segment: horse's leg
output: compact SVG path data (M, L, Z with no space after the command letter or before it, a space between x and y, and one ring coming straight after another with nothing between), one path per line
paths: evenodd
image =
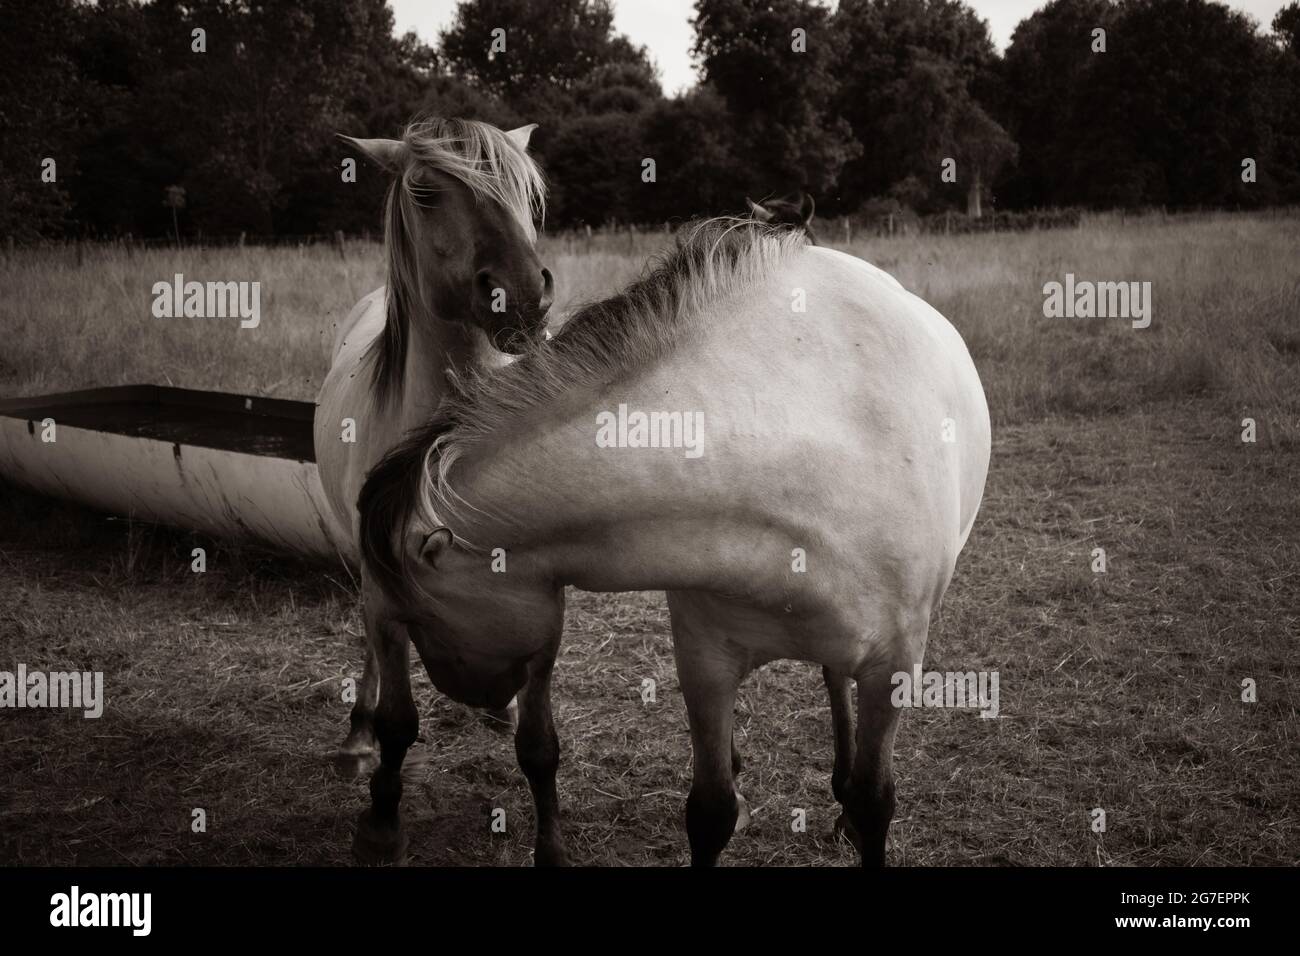
M823 667L823 678L828 693L832 722L834 749L834 761L831 780L834 796L844 809L835 825L836 832L843 831L855 846L861 845L848 812L848 788L853 761L855 742L851 676Z
M375 649L375 640L370 633L371 627L367 624L365 668L357 686L357 697L350 714L350 732L340 747L335 757L335 767L343 777L353 778L369 773L379 764L378 746L374 728L375 710L378 702L379 690L378 660Z
M568 864L563 838L556 785L556 777L559 761L559 744L552 717L550 686L556 651L554 647L534 658L529 665L527 682L517 697L518 709L518 728L515 735L515 746L518 762L528 781L534 799L536 826L534 860L535 866L555 866Z
M747 803L740 789L739 778L743 768L743 762L735 741L735 734L733 729L731 745L731 766L733 785L738 803L738 817L734 832L740 832L750 824L750 814Z
M401 766L407 751L418 735L418 714L411 695L409 663L409 634L404 626L373 620L380 683L383 689L375 709L374 726L380 749L380 761L370 780L371 807L360 816L354 843L354 855L362 863L392 863L400 861L405 854L407 839L400 822L399 805L402 791Z
M678 627L674 622L674 653L688 716L694 759L693 780L687 803L687 828L694 866L713 866L733 834L740 814L741 802L736 791L733 770L733 729L735 696L744 672L742 663L732 659L717 645L702 647L688 629Z
M894 740L900 714L891 699L893 689L892 674L912 671L913 665L923 659L928 627L928 614L915 619L904 612L886 652L856 671L858 706L855 752L849 779L847 811L859 838L859 848L863 867L884 866L886 837L895 807L895 787L892 763Z

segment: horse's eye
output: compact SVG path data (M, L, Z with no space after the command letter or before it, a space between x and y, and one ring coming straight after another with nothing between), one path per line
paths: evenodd
M415 204L424 209L435 209L441 204L442 190L434 185L417 182L411 184L410 191L411 197Z

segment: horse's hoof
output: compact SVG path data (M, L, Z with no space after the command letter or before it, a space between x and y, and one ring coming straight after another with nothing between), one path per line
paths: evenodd
M537 846L534 851L534 867L540 868L545 867L567 867L571 865L564 847L553 847Z
M834 829L835 836L847 839L860 854L861 852L862 842L858 832L850 817L845 813L841 813L836 821Z
M745 829L750 823L751 817L747 802L743 795L736 791L736 798L738 810L738 814L733 833L738 833Z
M482 715L484 723L491 729L499 733L513 735L518 727L518 706L516 701L512 700L505 708L483 710Z
M375 823L370 811L366 811L360 816L353 844L353 855L357 863L368 866L385 865L400 865L405 862L408 845L408 837L400 824L391 826L379 825Z
M334 754L332 761L332 765L336 774L343 779L352 780L364 777L368 778L379 765L379 753L374 750L349 751L341 749Z

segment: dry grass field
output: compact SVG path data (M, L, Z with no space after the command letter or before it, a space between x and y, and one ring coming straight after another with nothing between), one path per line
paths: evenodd
M927 669L999 671L1002 717L987 721L968 711L918 710L905 713L896 745L899 802L888 858L893 865L1294 865L1300 862L1300 491L1300 217L1094 218L1078 230L1004 235L871 239L851 247L945 312L966 338L986 387L994 423L994 451L984 506L930 637ZM366 785L335 778L327 759L347 727L340 682L359 670L361 629L355 586L345 570L315 567L243 545L209 542L208 574L189 572L193 535L101 515L0 487L0 667L104 670L108 703L100 721L55 711L0 711L0 864L346 864ZM121 251L26 250L0 260L0 396L145 381L310 399L325 372L332 322L381 281L381 249L354 244L342 259L333 248ZM594 865L678 865L688 858L683 816L691 759L662 594L574 595L554 691L562 750L560 786L574 861ZM853 850L833 836L829 713L816 669L786 661L752 676L742 688L737 719L753 822L723 855L727 865L848 865ZM532 806L509 741L433 691L421 673L415 681L423 732L408 761L406 808L413 864L528 864ZM548 241L544 257L560 284L560 309L611 291L636 274L663 236ZM262 325L246 331L233 320L153 319L149 287L178 271L189 277L262 280ZM1042 285L1065 277L1152 282L1152 327L1137 331L1122 319L1044 319ZM657 702L643 705L639 686L647 676L658 682ZM507 833L489 832L492 808L506 809ZM207 810L207 833L191 833L191 810ZM1105 548L1108 572L1092 574L1090 553ZM1244 417L1257 420L1258 442L1241 442ZM1242 679L1258 683L1258 702L1241 702ZM807 810L807 833L791 832L793 809ZM1106 810L1106 832L1092 832L1090 811Z

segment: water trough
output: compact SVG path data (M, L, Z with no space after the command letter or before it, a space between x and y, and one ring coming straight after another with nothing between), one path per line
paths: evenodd
M63 498L105 511L228 538L252 539L299 555L332 560L353 558L350 538L336 525L318 479L312 436L314 403L149 385L131 385L0 401L0 477L41 494Z

